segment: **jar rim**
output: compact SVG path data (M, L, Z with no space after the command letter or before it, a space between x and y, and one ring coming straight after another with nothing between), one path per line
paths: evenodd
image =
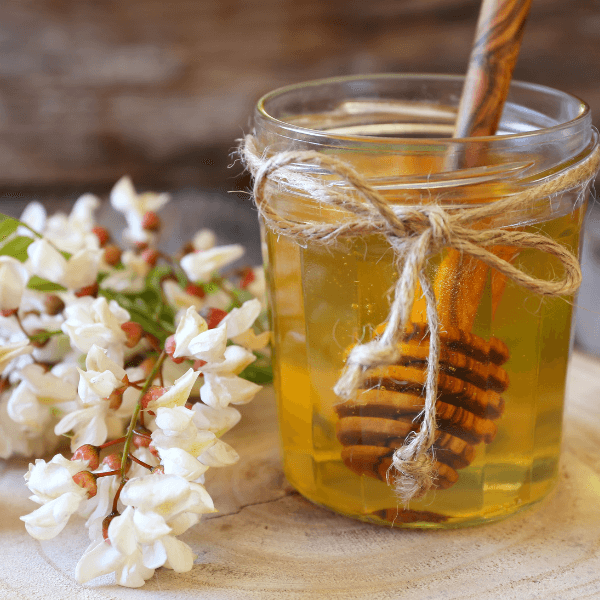
M547 127L542 127L522 132L484 136L459 138L435 137L419 138L407 136L388 136L384 138L372 135L346 134L304 127L278 118L269 113L266 107L268 102L291 92L332 84L338 84L363 81L394 80L410 80L463 82L466 76L450 74L402 73L400 74L376 74L340 76L306 81L278 88L262 96L256 104L256 112L259 117L275 126L303 136L346 142L368 142L376 140L380 144L416 143L433 144L447 144L450 140L454 143L464 144L514 140L525 141L534 140L536 136L557 133L581 124L586 120L591 120L590 109L587 103L577 96L545 85L514 80L511 83L511 90L530 91L557 97L578 105L578 111L575 117Z

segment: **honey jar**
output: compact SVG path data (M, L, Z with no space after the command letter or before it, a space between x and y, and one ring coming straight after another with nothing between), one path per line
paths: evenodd
M353 347L378 339L386 328L403 259L388 236L376 230L357 235L343 233L317 242L274 229L267 220L261 226L274 339L274 375L285 477L308 500L353 518L404 527L441 528L482 523L502 518L541 500L557 482L566 373L571 341L572 296L540 294L468 253L443 244L428 256L425 273L435 295L440 329L434 436L428 452L436 473L429 492L404 504L395 490L392 465L394 453L418 431L423 418L430 345L429 319L421 285L416 286L409 319L398 338L397 357L392 363L363 369L356 395L342 399L334 390ZM573 96L542 86L513 82L496 137L461 139L451 137L463 82L462 77L427 75L376 75L323 80L287 87L268 94L259 101L255 115L254 154L261 161L295 152L318 157L307 161L288 159L285 176L265 180L262 191L277 219L303 227L338 227L361 216L344 210L344 196L365 201L352 182L318 162L319 155L347 165L392 208L439 206L452 214L515 197L507 209L472 226L478 230L492 229L546 237L577 257L590 175L578 169L596 153L597 140L587 105ZM542 283L559 277L566 267L556 255L537 246L497 244L487 248L495 256ZM338 202L323 202L323 196L332 193ZM548 194L547 182L562 181Z

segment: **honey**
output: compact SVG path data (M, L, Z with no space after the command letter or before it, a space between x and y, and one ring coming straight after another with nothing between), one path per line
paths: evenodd
M352 473L341 460L342 447L336 436L336 407L340 402L333 392L348 347L371 336L373 326L384 321L389 309L388 293L396 277L391 254L380 239L354 240L341 250L318 247L300 248L296 243L265 232L269 251L275 343L274 371L286 478L307 498L342 513L377 521L376 512L397 507L398 501L391 487L382 481ZM459 481L450 489L431 493L410 505L411 509L445 515L445 522L426 525L438 527L467 521L474 523L502 517L544 497L557 480L565 381L570 342L571 302L564 298L541 298L508 281L493 319L491 285L489 280L476 315L473 332L484 338L493 336L505 341L511 352L505 367L511 384L503 394L505 406L493 443L478 445L474 462L460 472ZM529 227L577 251L583 208ZM517 257L522 268L534 276L546 277L553 264L541 260L536 251L524 251ZM432 260L432 276L443 256Z

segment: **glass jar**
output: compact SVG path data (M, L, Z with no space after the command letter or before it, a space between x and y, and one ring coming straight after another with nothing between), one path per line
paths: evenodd
M351 348L380 334L389 312L393 286L398 276L391 247L382 235L340 238L335 245L301 244L262 225L274 339L274 372L285 476L309 500L354 518L406 527L450 527L496 520L543 499L557 481L565 382L570 344L571 298L538 296L473 259L449 248L431 258L427 271L434 285L442 329L438 413L439 433L434 447L439 475L436 489L403 509L385 475L393 451L417 425L422 404L422 374L426 368L427 332L424 304L419 293L412 309L412 323L402 345L403 362L365 375L359 402L343 402L332 392ZM451 138L463 81L462 77L431 75L376 75L314 81L277 90L260 99L255 116L255 138L265 157L287 150L317 150L349 163L392 204L413 205L434 202L459 208L493 201L520 192L587 158L598 144L587 105L573 96L539 85L513 82L497 136L465 139ZM587 187L583 185L518 206L487 225L544 234L578 254ZM348 215L323 203L291 185L267 185L268 200L280 215L299 223L338 223ZM496 247L494 252L537 278L550 279L563 268L556 259L537 250ZM292 168L351 194L347 183L321 168L294 164Z

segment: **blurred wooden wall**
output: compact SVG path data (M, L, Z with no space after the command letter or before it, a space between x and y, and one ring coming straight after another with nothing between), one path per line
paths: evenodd
M477 16L479 0L9 0L0 4L0 193L64 190L105 190L124 173L130 173L139 185L173 189L187 185L224 190L232 188L228 152L243 132L248 130L254 103L263 93L279 86L307 79L353 73L416 71L464 73ZM600 0L534 0L516 77L569 90L590 102L600 123Z

